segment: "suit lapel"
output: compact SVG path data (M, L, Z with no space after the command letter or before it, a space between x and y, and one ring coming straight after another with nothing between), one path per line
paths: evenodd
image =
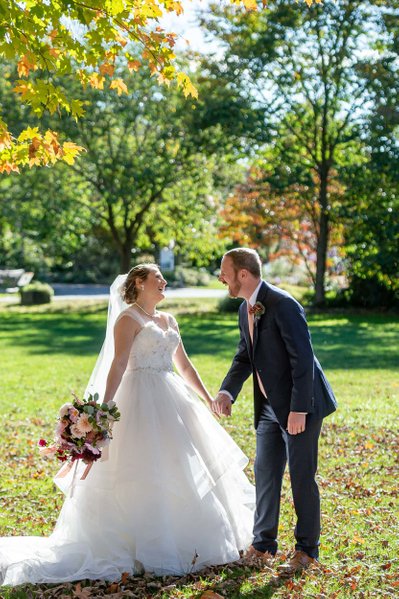
M253 340L253 347L252 349L254 355L255 351L255 350L258 338L258 319L255 319L254 323Z
M267 284L263 281L258 293L256 300L260 302L266 307L266 300L268 292L268 288ZM253 340L253 345L252 349L253 355L254 355L258 338L258 330L259 322L260 318L256 319L255 319L254 323ZM249 337L249 332L248 335Z
M253 352L251 337L250 337L248 320L247 305L245 299L241 306L241 320L243 324L243 328L245 339L247 344L248 350L249 355L252 356L252 350Z

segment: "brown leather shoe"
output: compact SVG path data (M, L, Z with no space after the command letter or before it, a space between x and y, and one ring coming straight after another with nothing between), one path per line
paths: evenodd
M312 565L316 565L318 563L316 559L311 557L306 553L300 550L296 550L288 562L279 566L278 571L279 575L289 577L308 568Z
M269 566L273 563L274 559L274 555L269 552L264 552L257 550L252 544L244 554L244 559L249 561L254 560L259 560Z

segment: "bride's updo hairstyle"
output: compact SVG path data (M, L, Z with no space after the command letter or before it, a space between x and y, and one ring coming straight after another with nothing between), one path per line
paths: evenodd
M138 278L145 281L152 270L159 270L158 264L146 263L135 265L129 272L126 279L124 283L121 288L121 295L124 302L128 304L133 304L137 300L139 289L136 283L136 281Z

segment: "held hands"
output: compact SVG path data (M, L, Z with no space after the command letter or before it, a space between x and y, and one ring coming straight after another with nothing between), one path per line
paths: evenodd
M232 404L231 400L227 394L223 393L218 393L215 399L212 403L211 407L212 411L215 415L219 417L223 415L224 416L231 416L231 410Z
M304 432L306 427L306 414L294 412L290 412L288 418L287 426L287 430L289 434L294 435Z
M217 417L224 416L231 416L232 408L232 403L230 397L224 393L219 393L211 404L210 407L212 411ZM287 430L289 434L294 435L304 432L306 427L306 413L290 412L288 417Z

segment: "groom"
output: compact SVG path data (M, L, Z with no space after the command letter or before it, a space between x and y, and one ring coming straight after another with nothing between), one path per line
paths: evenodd
M320 504L318 487L315 478L317 467L318 440L323 418L336 409L336 399L313 351L303 308L291 295L261 280L261 261L256 251L244 247L227 251L222 260L219 280L228 286L230 296L245 298L239 309L240 341L230 369L213 404L215 414L228 416L245 380L253 373L256 440L255 477L256 487L256 508L253 533L253 543L247 553L248 557L260 557L269 564L276 553L281 489L284 471L288 460L292 492L297 521L295 529L296 546L295 551L288 562L280 567L281 574L289 575L306 568L318 558L320 529Z

